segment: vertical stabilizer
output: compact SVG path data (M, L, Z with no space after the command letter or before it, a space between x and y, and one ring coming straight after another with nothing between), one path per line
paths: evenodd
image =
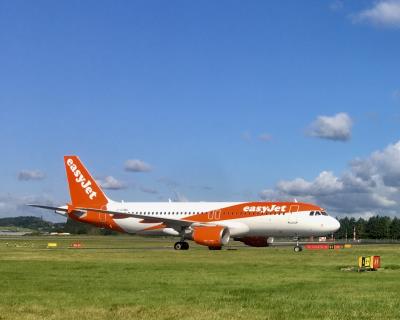
M105 209L108 202L108 200L104 193L77 156L64 156L64 160L71 199L71 203L73 207L83 207L92 208Z

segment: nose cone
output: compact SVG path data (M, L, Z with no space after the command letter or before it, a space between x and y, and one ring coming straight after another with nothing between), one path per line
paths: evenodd
M330 217L331 219L331 221L329 225L331 233L332 232L336 232L340 227L340 222L336 219L332 217Z

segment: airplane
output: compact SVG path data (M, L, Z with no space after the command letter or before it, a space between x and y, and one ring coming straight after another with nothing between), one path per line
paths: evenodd
M260 247L268 247L272 241L273 237L292 237L297 241L293 251L298 252L303 251L298 238L309 236L321 236L333 233L339 229L340 223L334 218L328 215L324 209L314 204L298 202L162 202L117 202L108 198L76 155L64 156L65 166L71 201L67 205L56 207L37 204L28 204L29 206L52 210L56 213L68 218L95 226L129 234L173 236L181 238L174 245L175 250L189 250L189 243L185 240L191 240L212 250L219 250L231 240L240 241L249 246Z

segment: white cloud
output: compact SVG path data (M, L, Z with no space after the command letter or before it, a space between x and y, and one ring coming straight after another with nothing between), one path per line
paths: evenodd
M158 194L158 191L155 189L147 187L141 186L140 188L139 186L139 190L145 193L154 194Z
M267 133L263 133L261 134L260 134L258 138L259 138L259 140L267 142L271 140L272 138L273 137L269 134Z
M148 172L152 170L152 167L147 163L141 160L137 159L130 159L125 162L125 169L126 171L139 172Z
M175 188L179 186L180 184L179 182L175 181L175 180L168 177L162 177L157 180L157 181L162 184L169 188Z
M244 132L242 132L241 137L244 141L250 142L252 140L252 136L250 132L246 131Z
M279 182L277 186L278 190L290 195L301 196L308 195L312 196L316 196L328 194L339 191L343 189L343 183L338 178L334 176L332 172L323 171L319 175L313 182L309 182L301 178L298 178L291 181L283 181Z
M388 27L400 27L400 0L382 0L377 2L370 8L364 10L357 14L353 16L353 22L365 22Z
M45 174L42 172L38 170L21 170L18 174L17 178L21 181L37 180L41 180L45 178Z
M189 201L187 197L179 192L175 191L175 195L173 201L176 202L187 202Z
M264 132L257 135L252 136L254 135L249 131L243 131L241 135L242 140L243 140L250 143L256 140L257 139L260 141L267 142L272 140L272 136L269 134Z
M338 11L342 9L343 9L344 5L342 1L336 0L332 2L329 6L329 8L333 11Z
M351 162L347 170L338 176L328 171L323 171L313 180L309 181L302 178L298 178L287 181L281 181L272 189L267 189L260 192L260 198L267 200L284 200L297 198L298 200L316 203L326 208L337 215L355 214L362 216L373 214L378 214L393 215L400 214L400 140L397 143L389 145L384 149L373 152L367 157L363 159L356 159Z
M55 202L51 196L44 194L39 196L37 195L27 195L21 196L0 194L0 217L30 216L42 217L46 220L51 221L65 221L65 218L62 217L49 210L35 208L27 206L27 204L39 204L51 206L60 206L66 203L59 203Z
M259 197L265 201L279 201L290 200L291 198L291 197L282 193L281 193L274 189L265 189L259 192Z
M123 182L118 180L112 176L107 176L103 179L97 179L98 184L104 189L117 190L124 189L126 188L126 184Z
M368 159L364 160L359 160L353 164L354 170L358 171L358 174L365 177L365 172L371 176L379 176L382 180L385 186L390 187L400 187L400 140L398 143L392 144L387 147L382 151L377 151L372 154Z
M345 113L339 113L333 116L320 116L313 122L309 128L308 133L311 136L326 139L338 141L348 141L351 137L351 133L352 121L349 115Z

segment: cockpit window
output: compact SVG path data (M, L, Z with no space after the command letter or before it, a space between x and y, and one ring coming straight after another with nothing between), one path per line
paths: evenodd
M322 215L324 216L328 216L328 214L324 211L310 211L309 215L312 216L318 216Z

